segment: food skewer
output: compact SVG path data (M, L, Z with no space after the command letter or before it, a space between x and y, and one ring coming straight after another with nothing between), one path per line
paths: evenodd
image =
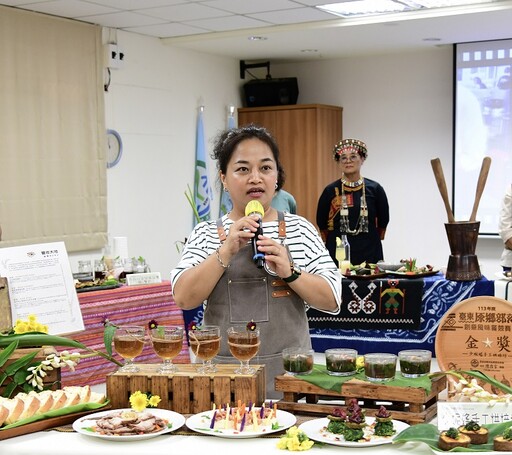
M476 216L480 200L485 186L489 171L491 163L491 158L487 156L483 158L483 160L478 180L476 190L475 199L473 207L469 221L472 222L476 221Z
M455 223L455 220L450 204L446 184L442 167L439 157L431 160L432 167L440 193L444 203L449 223Z

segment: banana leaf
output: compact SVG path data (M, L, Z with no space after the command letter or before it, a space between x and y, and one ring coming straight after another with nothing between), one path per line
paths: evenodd
M26 419L21 420L11 424L1 427L0 431L6 430L24 425L49 418L62 416L75 413L78 413L91 410L99 409L106 406L110 402L107 401L103 403L88 403L80 404L46 412L46 413L39 414Z
M437 446L440 433L436 425L429 424L416 424L418 425L413 425L404 430L395 437L392 442L394 444L404 443L409 441L422 442L428 445L435 451L444 452ZM503 422L501 423L497 424L481 425L489 430L489 436L488 443L477 445L471 445L467 448L458 447L450 450L449 452L484 452L493 451L493 441L494 437L499 436L509 427L512 426L512 422Z
M19 343L17 340L16 340L11 343L4 349L0 351L0 368L4 366L4 365L13 353L17 348Z

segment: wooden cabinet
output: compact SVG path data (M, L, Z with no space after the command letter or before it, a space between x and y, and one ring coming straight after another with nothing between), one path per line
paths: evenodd
M316 210L319 197L325 186L340 177L340 171L337 164L332 157L332 151L335 144L342 139L342 107L316 104L294 105L249 108L238 108L238 124L242 126L252 123L266 127L274 136L278 142L282 162L286 175L284 189L292 194L297 202L297 212L316 225Z

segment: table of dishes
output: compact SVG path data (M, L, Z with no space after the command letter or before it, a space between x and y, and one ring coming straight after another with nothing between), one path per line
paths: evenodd
M104 350L104 324L106 319L117 325L139 325L147 328L150 321L154 320L160 325L172 325L184 327L183 314L181 309L177 307L173 299L169 280L156 284L133 286L123 286L111 289L93 290L78 293L79 300L85 327L84 331L72 336L76 340L95 350ZM106 376L116 370L116 365L98 356L81 360L73 372L65 367L62 371L62 382L64 386L104 383ZM137 358L137 363L157 363L161 361L154 351L151 343L146 342L142 352ZM173 361L177 363L190 363L187 339L183 339L181 353Z

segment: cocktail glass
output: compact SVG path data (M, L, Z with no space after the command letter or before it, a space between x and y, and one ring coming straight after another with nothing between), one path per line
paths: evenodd
M182 327L174 326L158 326L150 330L150 338L155 352L163 361L162 365L157 370L158 373L165 374L170 374L177 371L177 367L172 362L173 359L178 356L182 349L183 345L183 335L184 331Z
M238 360L240 361L240 368L235 369L235 373L248 375L253 374L256 370L249 365L249 361L257 354L260 344L260 333L258 328L250 329L245 325L238 326L232 326L227 330L228 338L228 343L231 354Z
M126 372L138 372L140 369L133 363L133 359L141 354L144 346L145 336L145 330L143 326L121 326L116 329L114 336L114 348L119 355L125 359L125 364L117 371Z
M199 327L195 330L189 330L188 334L189 336L190 347L194 355L198 358L202 360L202 365L197 370L199 373L206 374L217 372L215 365L211 360L219 353L221 336L220 335L220 327L211 325Z

